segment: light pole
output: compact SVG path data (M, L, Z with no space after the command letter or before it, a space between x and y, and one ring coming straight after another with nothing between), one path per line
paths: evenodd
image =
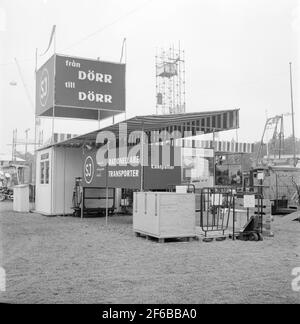
M12 152L12 160L14 163L15 159L16 148L17 136L17 129L13 129L13 135ZM15 80L13 80L9 82L9 85L13 87L17 87L18 84L17 83Z
M30 129L31 128L29 128L25 130L25 136L26 134L25 143L25 160L27 160L27 154L28 140L28 133Z

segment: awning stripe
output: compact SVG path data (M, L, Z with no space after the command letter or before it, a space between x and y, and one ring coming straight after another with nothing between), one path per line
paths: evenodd
M167 131L172 132L177 129L182 133L182 137L186 137L184 132L192 132L192 136L194 136L201 132L206 133L211 133L215 131L222 131L231 129L235 129L239 127L239 109L232 110L226 110L207 112L188 113L173 115L159 115L137 116L113 125L108 126L96 131L86 134L61 142L48 145L47 148L54 146L81 146L85 143L90 142L95 142L97 135L100 131L110 131L114 133L118 139L119 133L119 125L122 123L127 123L127 131L128 135L133 131L140 131L144 130L146 132L167 130Z

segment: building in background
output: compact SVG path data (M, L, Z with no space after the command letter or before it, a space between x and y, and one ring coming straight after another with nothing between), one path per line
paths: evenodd
M31 176L32 172L31 165L26 162L25 160L18 157L15 157L13 162L11 156L5 155L0 155L0 171L1 185L5 187L12 187L19 184L27 184L31 183Z

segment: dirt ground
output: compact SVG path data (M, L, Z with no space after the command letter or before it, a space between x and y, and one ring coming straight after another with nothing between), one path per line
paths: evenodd
M198 241L159 244L155 242L135 237L132 228L132 217L126 216L111 217L107 228L103 218L81 220L70 217L48 217L35 214L13 213L11 203L1 203L0 230L2 250L0 254L0 264L6 271L7 288L5 293L0 291L0 302L17 303L300 303L300 292L293 292L291 286L293 268L300 267L300 224L292 221L298 214L275 218L273 225L275 237L261 242L252 242L228 241L206 243Z

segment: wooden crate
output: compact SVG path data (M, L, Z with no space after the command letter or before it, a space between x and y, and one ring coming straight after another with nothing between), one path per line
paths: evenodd
M134 232L158 238L182 238L195 237L196 235L195 220L195 194L181 194L169 192L140 192L138 193L134 193L133 214L133 228Z

